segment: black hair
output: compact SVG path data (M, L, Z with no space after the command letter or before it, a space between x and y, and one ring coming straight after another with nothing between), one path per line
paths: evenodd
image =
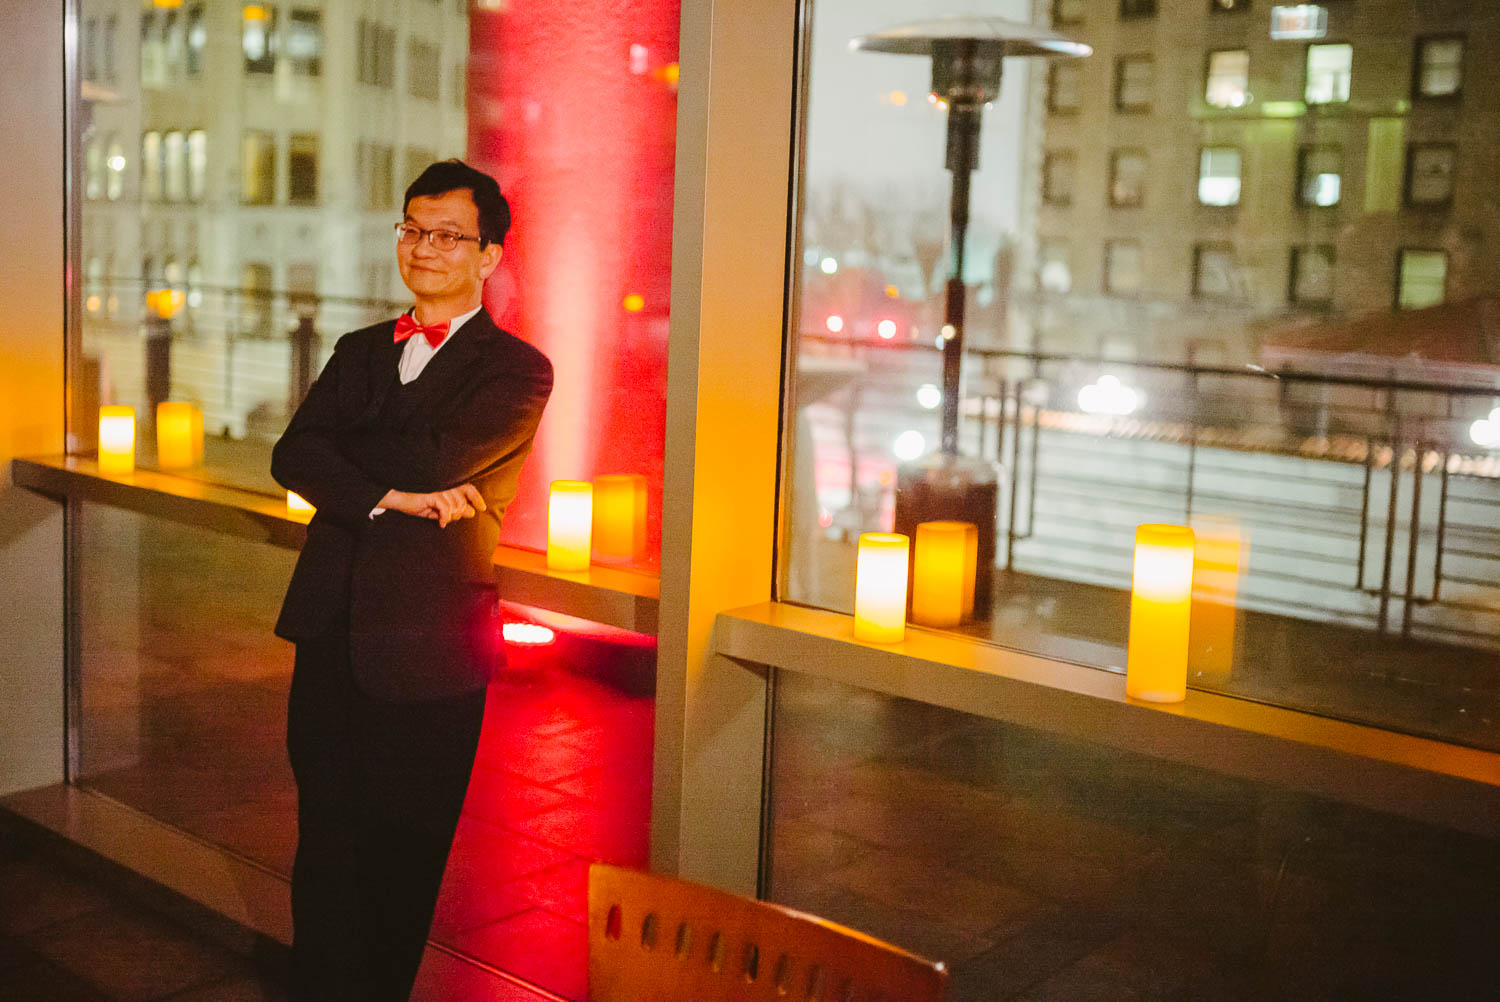
M463 189L470 191L478 211L481 247L491 244L502 245L511 223L510 207L493 177L457 159L450 159L430 164L406 189L403 204L403 214L413 198L442 195L452 191Z

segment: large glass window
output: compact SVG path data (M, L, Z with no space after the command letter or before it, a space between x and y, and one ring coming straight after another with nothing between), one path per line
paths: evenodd
M1298 154L1297 199L1303 206L1327 207L1339 204L1342 196L1342 149L1336 146L1308 146L1302 148Z
M320 75L323 55L322 12L314 9L292 8L288 22L286 44L286 55L294 71L300 75L316 77Z
M288 201L293 204L304 205L316 204L319 196L319 141L317 135L291 135L288 144Z
M242 137L240 201L248 205L261 205L270 204L276 200L277 170L276 138L272 133L261 131L248 131Z
M274 72L278 45L276 26L276 8L270 4L253 3L244 5L242 9L242 44L245 72L252 74L268 74Z

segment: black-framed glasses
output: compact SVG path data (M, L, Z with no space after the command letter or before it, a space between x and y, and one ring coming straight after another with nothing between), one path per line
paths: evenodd
M443 229L428 230L406 222L395 224L398 245L414 246L425 237L430 245L438 251L449 252L454 250L462 240L482 243L481 238L468 236Z

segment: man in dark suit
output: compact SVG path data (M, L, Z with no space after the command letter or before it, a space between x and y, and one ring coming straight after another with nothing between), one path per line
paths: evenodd
M408 189L396 247L400 274L415 300L408 315L344 335L273 451L272 476L316 507L275 631L297 644L288 719L288 750L298 787L299 839L293 874L293 998L310 1001L407 999L416 975L477 747L487 679L501 653L492 566L502 515L513 496L552 384L552 366L539 351L497 328L480 303L484 281L498 266L511 213L494 179L456 160L431 165Z

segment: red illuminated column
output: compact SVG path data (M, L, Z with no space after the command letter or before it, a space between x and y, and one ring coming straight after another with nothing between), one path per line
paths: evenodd
M588 479L598 474L633 473L647 477L650 505L646 548L653 563L659 550L679 11L679 0L514 0L494 12L475 7L471 20L469 71L469 159L498 177L515 214L501 267L487 288L487 303L502 326L546 352L555 366L556 384L516 501L506 516L504 540L537 549L545 546L547 483L561 479Z

